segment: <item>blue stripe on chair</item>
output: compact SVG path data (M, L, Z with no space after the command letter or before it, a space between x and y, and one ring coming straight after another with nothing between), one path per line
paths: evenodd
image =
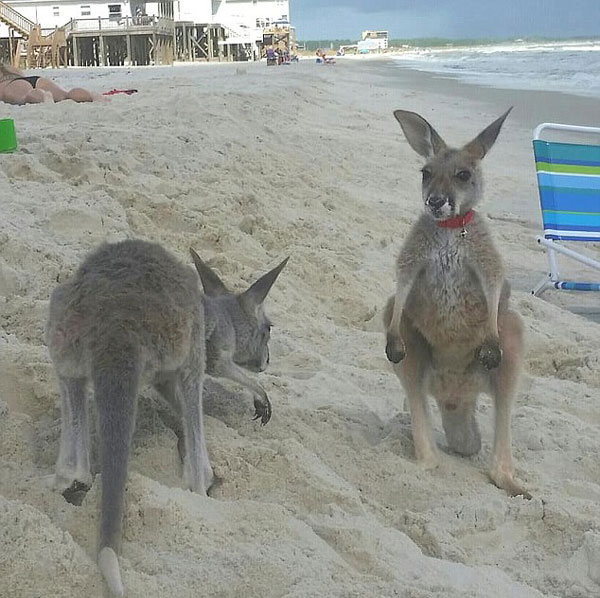
M534 140L533 143L536 161L542 161L556 163L564 163L563 160L583 160L589 165L600 165L600 145L571 144L567 143L549 142L541 140Z
M600 231L600 219L596 216L585 214L576 214L560 212L559 213L546 210L543 210L543 216L544 226L550 225L553 226L554 224L566 227L573 227L573 230L583 230Z
M592 166L600 166L597 160L583 160L563 159L557 160L554 158L545 159L539 158L536 160L536 164L539 163L560 164L567 165Z
M539 186L559 188L560 189L589 189L600 190L600 176L596 176L590 175L586 176L570 174L547 173L547 172L538 171L537 176Z
M580 282L562 281L558 281L553 284L556 289L566 290L589 291L600 291L600 283L588 283Z
M588 231L596 233L600 233L600 226L596 223L582 222L577 223L571 219L556 217L556 214L543 214L544 228L552 228L558 230L569 230Z
M589 213L596 213L600 219L600 193L589 190L567 191L562 190L558 192L554 189L545 187L539 189L540 201L542 209L580 212Z
M562 241L595 242L600 242L600 234L597 234L597 236L575 236L566 232L554 232L546 230L544 232L544 238L552 240Z

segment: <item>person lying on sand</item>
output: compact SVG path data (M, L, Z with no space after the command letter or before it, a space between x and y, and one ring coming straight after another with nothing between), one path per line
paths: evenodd
M39 76L26 76L20 69L7 65L0 65L0 100L10 104L21 105L30 103L57 102L69 99L78 102L89 102L103 100L102 95L93 93L81 88L76 88L66 91L49 79Z

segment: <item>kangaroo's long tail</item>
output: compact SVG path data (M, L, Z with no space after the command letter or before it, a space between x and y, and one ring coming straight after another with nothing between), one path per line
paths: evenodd
M135 422L138 388L141 368L138 351L133 347L124 347L114 343L111 347L111 355L94 360L92 366L92 375L97 406L100 442L102 483L98 565L112 595L116 597L125 596L117 557L120 548L125 488L130 448Z

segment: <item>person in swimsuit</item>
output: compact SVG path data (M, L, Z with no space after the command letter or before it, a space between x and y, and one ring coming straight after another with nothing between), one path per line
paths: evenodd
M103 99L100 94L94 94L82 88L74 88L69 91L65 90L49 79L39 76L25 76L21 70L8 65L0 65L0 101L12 104L20 105L30 103L57 102L69 99L78 102L89 102Z

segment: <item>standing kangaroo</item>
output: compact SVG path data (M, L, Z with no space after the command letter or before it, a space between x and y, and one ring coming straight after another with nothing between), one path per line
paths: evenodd
M494 144L509 110L461 149L449 148L428 122L416 113L400 110L394 112L411 147L427 160L422 170L422 194L425 210L408 234L397 260L397 291L387 304L384 315L387 338L386 353L404 387L410 408L416 459L429 467L436 467L439 457L432 437L427 402L428 393L435 398L439 408L448 445L454 451L463 455L474 455L481 449L481 439L475 413L477 396L481 391L491 394L495 408L495 433L490 477L495 484L512 495L528 495L514 479L511 442L511 409L521 368L523 345L523 328L519 315L509 310L510 287L504 277L503 265L483 217L472 209L482 197L482 178L480 162Z
M144 381L153 384L171 404L180 405L184 445L184 474L186 483L192 491L205 495L214 479L207 451L203 427L202 390L205 371L215 367L221 375L231 377L251 388L257 396L255 403L257 415L266 424L272 410L264 390L241 374L236 364L262 371L268 360L269 325L261 304L287 260L252 285L246 292L236 295L227 292L221 282L220 296L214 299L203 295L195 271L180 262L159 245L139 240L129 240L113 244L104 244L86 258L72 279L57 287L51 297L46 339L59 381L61 398L61 438L54 482L69 502L79 502L92 483L89 453L89 435L86 387L91 382L97 407L102 483L98 565L113 596L124 596L117 555L120 543L128 460L135 421L138 389ZM218 277L192 252L203 286L214 289Z

